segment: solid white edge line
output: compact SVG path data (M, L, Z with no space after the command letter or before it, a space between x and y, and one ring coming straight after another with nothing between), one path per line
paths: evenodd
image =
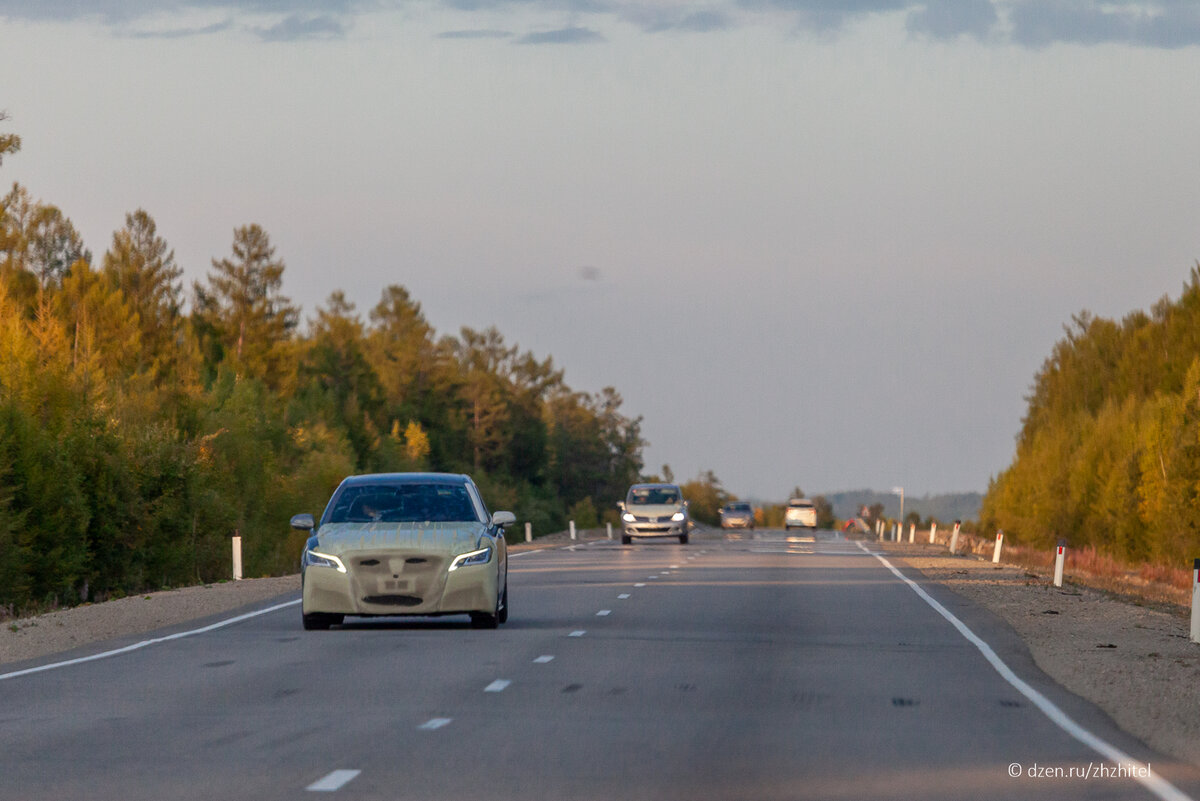
M138 642L124 647L91 655L7 673L0 674L0 680L8 679L116 656L152 645L208 632L282 609L300 604L303 599L298 599L240 615L199 628Z
M1138 772L1143 766L1122 751L1078 724L1049 699L1015 674L984 640L977 635L952 613L929 595L915 582L904 575L880 554L871 551L859 541L858 547L878 560L959 631L962 636L975 646L992 666L1005 680L1039 709L1054 723L1075 739L1114 763L1131 768L1131 776L1153 794L1164 801L1192 801L1192 799L1164 779L1152 774L1146 777L1139 776Z
M320 792L332 792L340 789L360 774L362 770L355 770L342 769L335 770L305 788L307 791Z

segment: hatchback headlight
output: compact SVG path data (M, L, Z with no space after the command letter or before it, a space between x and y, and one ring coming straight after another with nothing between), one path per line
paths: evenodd
M461 567L486 564L490 561L492 550L490 546L485 548L459 555L453 561L447 571L451 572Z
M305 567L324 567L335 568L338 572L343 573L347 572L346 568L342 561L336 556L312 550L305 550L303 559Z
M684 512L680 511L671 516L671 520L674 522L681 522L685 520L685 516Z
M631 523L635 522L636 520L635 516L632 513L627 512L623 513L621 518L624 522Z

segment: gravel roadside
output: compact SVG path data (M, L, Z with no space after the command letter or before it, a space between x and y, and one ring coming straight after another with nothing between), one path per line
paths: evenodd
M1163 605L1142 604L1068 581L1060 589L1053 586L1051 574L968 556L951 556L938 546L886 545L881 548L900 566L908 566L995 614L1009 624L1027 644L1037 665L1060 685L1104 710L1120 727L1158 751L1200 767L1200 657L1200 645L1191 643L1187 610Z
M1200 661L1200 646L1190 643L1187 617L1182 609L1141 605L1069 582L1061 589L1052 587L1050 576L1021 567L1001 566L970 556L950 556L937 546L893 546L883 548L901 564L986 608L1007 622L1026 642L1037 665L1065 688L1099 706L1121 727L1155 749L1200 767ZM0 635L0 664L38 658L103 640L147 632L300 592L299 575L206 585L151 593L4 622ZM513 554L571 543L563 534L509 547ZM580 542L604 538L604 532L580 532Z

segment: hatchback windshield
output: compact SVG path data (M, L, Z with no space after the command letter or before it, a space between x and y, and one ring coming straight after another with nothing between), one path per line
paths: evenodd
M679 503L679 493L674 487L638 487L630 490L628 501L629 505L670 505Z
M479 522L465 484L440 484L402 483L391 485L368 485L347 487L338 497L328 522L335 523L404 522Z

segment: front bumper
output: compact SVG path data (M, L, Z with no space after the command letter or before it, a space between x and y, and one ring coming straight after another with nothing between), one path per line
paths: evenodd
M449 559L412 554L382 554L354 553L341 557L347 569L345 574L331 567L308 566L303 573L302 606L303 614L322 613L357 615L436 615L495 611L500 588L495 553L487 564L463 567L448 572Z
M626 536L641 537L659 537L680 536L688 533L688 525L686 520L681 522L659 523L624 523L624 532Z

